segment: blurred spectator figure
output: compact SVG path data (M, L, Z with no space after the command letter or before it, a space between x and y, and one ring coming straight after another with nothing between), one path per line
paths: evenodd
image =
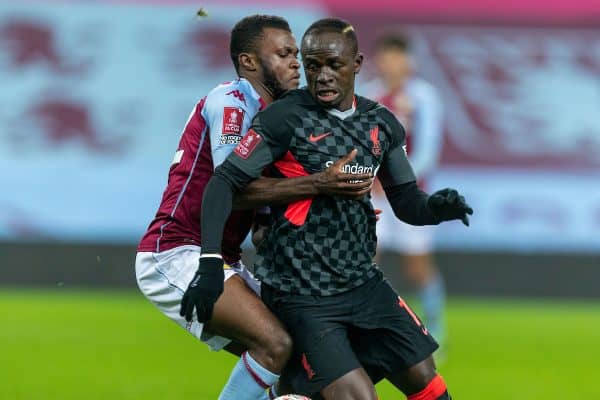
M407 152L421 188L427 190L427 179L437 167L442 143L442 114L441 103L436 89L428 82L416 76L415 65L410 53L410 38L404 34L397 33L383 36L378 39L375 46L375 63L378 79L366 85L369 97L376 99L393 112L405 128L407 136ZM445 288L443 279L432 256L434 227L411 226L396 219L378 181L373 190L373 206L383 210L377 229L379 253L383 250L393 252L399 263L403 264L405 276L417 291L426 324L429 330L442 346L445 342Z

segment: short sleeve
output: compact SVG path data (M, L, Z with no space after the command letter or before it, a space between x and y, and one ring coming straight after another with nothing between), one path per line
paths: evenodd
M285 122L285 115L280 104L274 104L263 111L259 112L253 121L252 126L248 131L239 144L227 159L228 162L232 164L245 174L253 178L257 178L261 175L264 168L280 158L288 151L293 133Z
M233 96L228 96L223 93L216 93L208 96L204 105L201 111L202 116L206 122L210 136L211 151L214 168L221 164L229 155L241 141L251 124L253 113L247 107L243 107L237 99Z

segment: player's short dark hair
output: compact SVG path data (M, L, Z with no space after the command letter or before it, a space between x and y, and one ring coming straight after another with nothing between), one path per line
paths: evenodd
M356 33L353 26L348 22L339 18L326 18L314 22L305 32L302 39L304 42L304 39L308 34L317 33L333 32L342 34L349 43L352 49L354 55L358 53L358 41Z
M239 68L239 62L238 58L241 53L249 53L258 51L258 44L263 36L263 32L265 28L274 28L292 32L288 23L284 18L278 16L270 15L255 14L246 17L238 21L231 31L230 42L230 56L237 72Z
M400 32L394 33L389 33L379 37L376 41L374 47L375 51L398 50L404 52L409 52L411 49L411 42L410 38L406 33Z

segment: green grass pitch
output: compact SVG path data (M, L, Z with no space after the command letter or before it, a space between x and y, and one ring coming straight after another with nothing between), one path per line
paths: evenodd
M133 400L176 399L215 400L236 358L223 352L212 353L160 313L136 291L90 291L15 289L0 289L0 400ZM557 300L533 301L465 299L452 299L449 304L448 317L450 338L446 362L439 367L455 400L556 400L600 399L600 386L596 385L600 359L600 302L568 302ZM388 383L376 386L382 400L403 399Z

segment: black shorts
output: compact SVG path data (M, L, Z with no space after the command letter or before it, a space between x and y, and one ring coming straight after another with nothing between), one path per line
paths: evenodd
M283 379L292 385L297 393L314 396L331 383L352 370L363 367L375 383L394 372L406 369L424 360L436 350L438 345L418 318L397 294L380 273L362 286L340 294L329 296L290 295L263 284L262 297L265 303L286 326L294 341L294 352L282 375Z

